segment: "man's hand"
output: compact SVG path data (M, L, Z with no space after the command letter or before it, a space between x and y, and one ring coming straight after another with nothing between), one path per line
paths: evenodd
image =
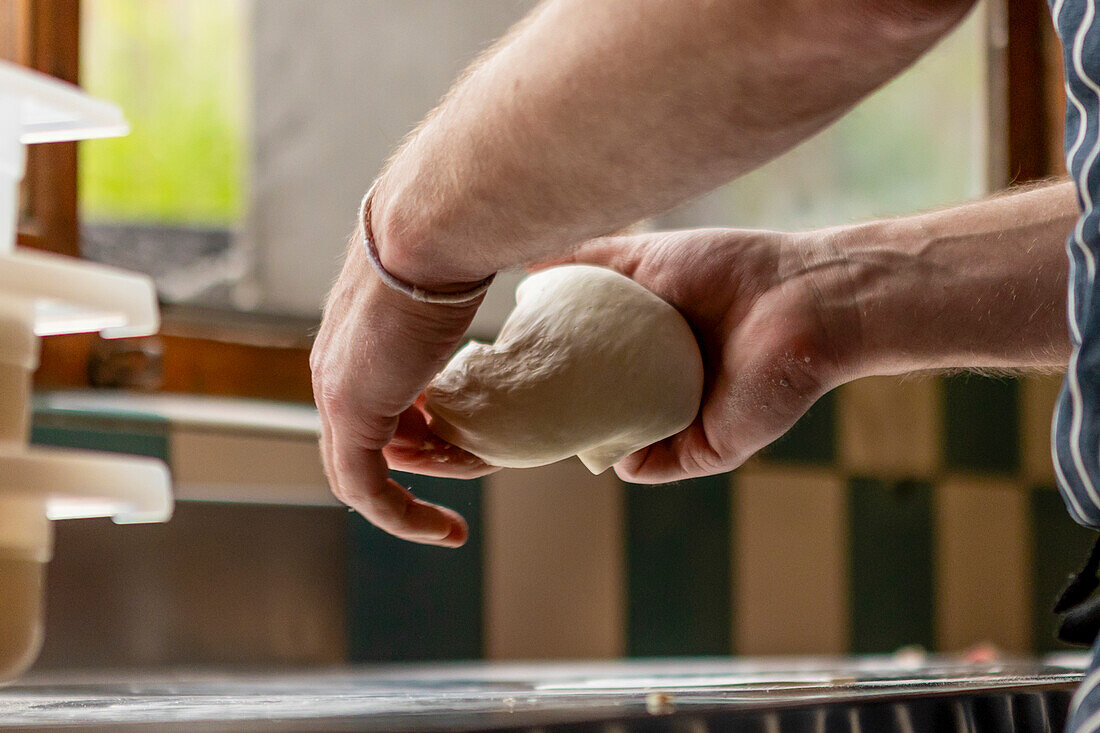
M1069 356L1069 344L1064 323L1066 275L1063 243L1077 212L1072 185L1060 184L918 216L796 234L776 232L712 229L593 240L559 261L604 265L624 273L674 305L693 327L703 354L707 380L699 416L685 431L627 457L614 468L622 478L640 482L662 482L731 470L781 435L827 390L860 377L940 369L990 368L1003 369L1060 367Z
M383 260L392 273L421 286L473 281L507 267L562 254L571 245L659 212L760 165L818 131L915 60L960 19L974 0L947 0L923 9L924 0L784 2L774 6L757 2L558 0L543 3L468 71L389 162L374 197L375 227ZM462 544L467 531L458 514L420 502L386 476L387 465L425 473L472 476L490 470L480 461L431 437L415 399L457 343L476 308L416 304L381 285L355 246L329 301L311 362L323 429L323 458L334 493L378 525L401 537L447 545ZM768 409L783 417L760 418L773 434L814 398L815 387L802 381L789 364L791 392L777 391ZM713 439L721 425L705 422L696 439ZM738 437L732 454L741 455L757 438ZM747 357L749 336L729 335ZM699 447L701 465L715 458ZM744 317L765 318L763 307Z
M377 526L403 539L452 547L465 543L468 531L465 521L454 511L420 501L388 476L388 466L419 473L471 478L493 470L477 458L445 442L428 431L423 413L414 403L429 380L441 368L468 326L479 304L443 305L419 303L383 284L368 262L358 237L351 244L345 266L328 299L322 324L311 354L314 394L322 422L321 452L326 473L334 494Z
M686 231L592 240L558 262L601 264L631 277L678 308L693 327L703 353L707 378L700 414L687 430L625 458L615 469L625 480L661 482L731 470L783 433L827 390L861 376L975 367L1048 368L1064 364L1070 350L1064 322L1067 269L1062 244L1078 213L1072 185L1063 183L929 214L798 234L724 229ZM328 303L311 362L323 428L322 447L326 470L336 495L383 529L406 539L451 546L463 544L468 530L455 512L421 502L387 477L387 465L417 473L471 478L494 470L479 459L433 435L416 400L456 346L478 305L422 305L380 283L356 240Z
M844 380L842 342L853 333L852 324L844 323L841 309L826 306L824 284L829 278L824 272L805 266L797 235L774 232L712 229L597 239L579 248L571 256L554 264L573 262L611 267L638 282L676 307L693 328L703 354L706 378L701 409L693 424L680 433L630 455L614 467L624 480L645 483L664 482L728 471L786 432L821 395Z

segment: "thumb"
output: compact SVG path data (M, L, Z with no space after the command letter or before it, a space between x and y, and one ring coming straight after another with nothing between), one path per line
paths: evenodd
M570 251L559 256L528 264L527 268L528 272L534 272L554 266L569 264L586 264L607 267L631 278L645 252L646 236L616 236L598 238L586 241Z

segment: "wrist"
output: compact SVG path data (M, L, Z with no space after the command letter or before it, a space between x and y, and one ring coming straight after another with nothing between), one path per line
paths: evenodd
M893 375L937 367L938 345L926 342L922 319L933 317L928 311L928 295L943 284L935 280L942 275L920 258L920 232L886 220L793 234L792 254L788 258L797 264L785 267L797 281L794 286L812 292L815 324L824 342L819 350L828 356L830 388L866 376Z
M456 235L447 236L428 206L417 206L406 203L405 198L391 194L384 180L380 180L372 189L361 213L363 217L362 225L373 241L379 261L384 270L397 279L423 289L443 293L463 291L475 287L495 272L467 261L471 250ZM448 246L442 246L442 241L448 241Z
M912 319L921 311L920 304L913 300L914 286L930 289L936 287L932 273L922 272L922 265L908 231L900 231L893 221L885 220L838 227L810 234L821 237L835 260L822 287L828 295L839 336L837 340L838 359L849 381L868 376L894 375L929 368L920 355L923 350L914 336Z
M846 252L851 235L847 228L835 228L785 235L779 266L779 286L788 292L788 296L803 300L803 345L815 367L815 376L827 390L865 375L869 368L869 358L864 339L864 327L857 289L858 279L852 268Z
M492 283L495 274L465 287L460 283L434 284L426 287L417 283L403 278L388 269L382 261L373 229L372 210L375 189L372 187L364 197L360 209L361 239L366 257L380 283L416 302L440 305L461 305L480 301Z
M974 361L970 343L953 329L959 329L958 313L965 275L951 256L953 243L925 227L928 222L912 218L873 221L810 234L823 237L837 264L829 270L825 290L834 312L833 321L839 324L838 358L849 381L862 377L896 375L918 371L967 365Z

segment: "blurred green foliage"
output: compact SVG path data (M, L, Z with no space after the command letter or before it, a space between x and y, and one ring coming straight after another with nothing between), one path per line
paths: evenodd
M242 0L84 0L82 7L81 83L90 93L121 105L133 131L126 137L81 143L79 184L81 213L86 221L131 221L230 227L242 217L246 178L247 83L246 8Z

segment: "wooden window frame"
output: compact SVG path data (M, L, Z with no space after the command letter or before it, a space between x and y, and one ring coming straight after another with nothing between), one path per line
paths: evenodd
M990 0L989 93L990 189L1063 174L1061 120L1064 109L1060 53L1045 0ZM315 321L208 312L201 309L165 307L162 334L134 348L157 360L160 370L159 389L167 391L240 396L311 402L308 353ZM23 217L18 243L75 256L80 254L77 212L77 156L75 143L35 146L30 154L23 194ZM79 77L80 0L0 0L0 55L75 83ZM107 348L95 334L45 338L36 383L41 388L90 387L90 363Z
M993 72L1003 71L1003 83L990 83L991 109L996 104L1003 104L1004 138L1003 145L1007 167L1002 185L1031 182L1065 175L1063 140L1065 106L1064 75L1060 43L1055 32L1046 0L997 0L1004 19L1001 34L994 31L993 38L1004 37L1006 42L1000 56L994 55L990 67Z
M30 146L28 152L27 173L22 184L20 218L17 240L19 244L69 255L78 255L76 174L77 166L77 151L75 142ZM77 81L79 57L79 0L0 0L0 57L74 83Z
M93 387L92 364L122 354L142 356L160 374L152 381L159 390L312 402L308 361L311 334L317 325L314 320L213 312L198 309L166 306L162 310L162 330L155 338L109 343L90 333L43 339L40 366L35 376L36 387L47 389ZM31 146L22 190L18 245L80 257L77 186L77 146L74 142ZM0 0L0 57L74 83L79 81L80 29L80 0ZM129 386L148 385L150 380L138 379Z

